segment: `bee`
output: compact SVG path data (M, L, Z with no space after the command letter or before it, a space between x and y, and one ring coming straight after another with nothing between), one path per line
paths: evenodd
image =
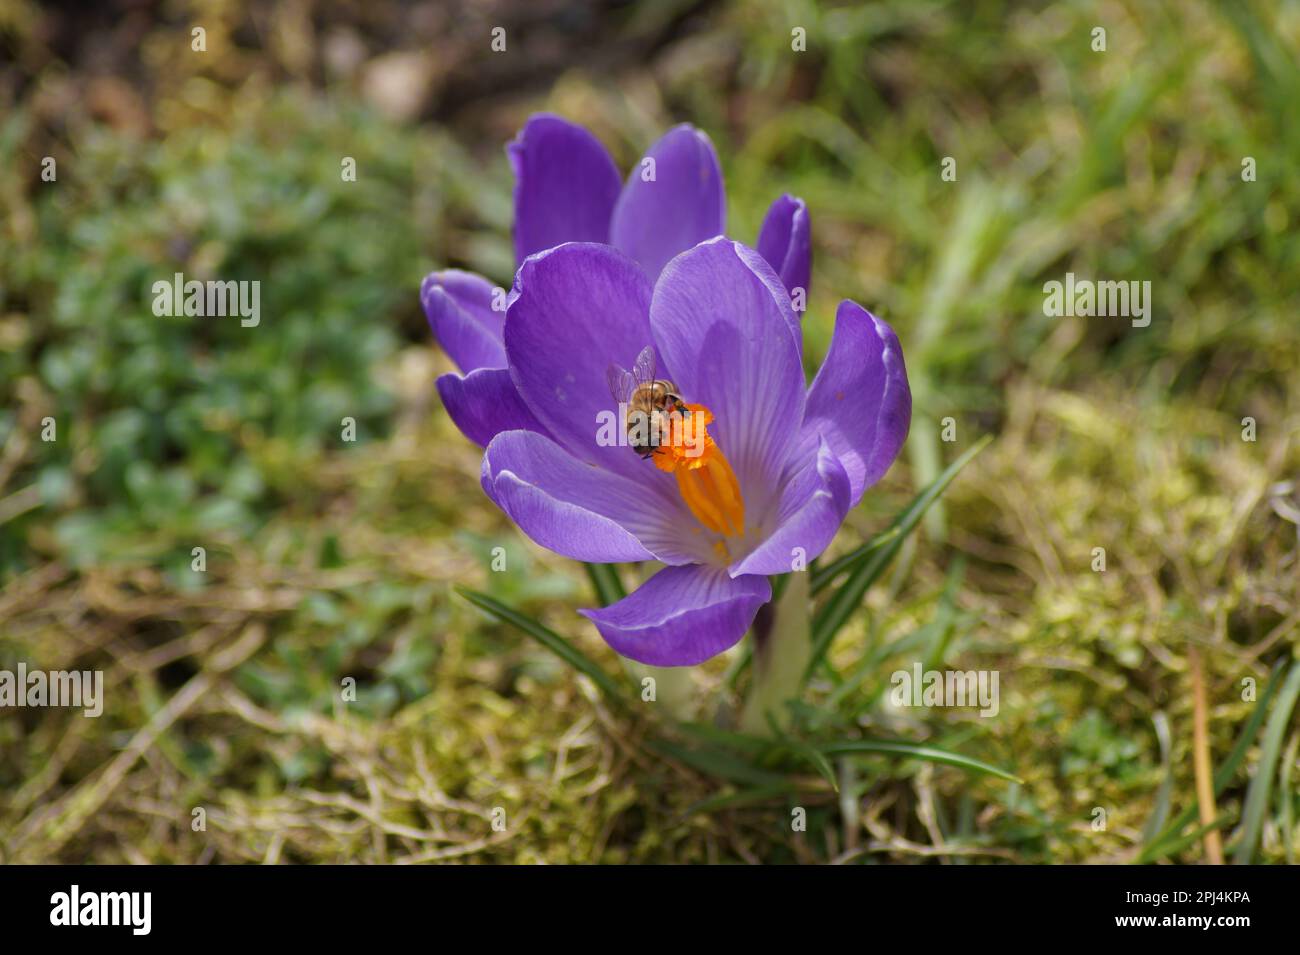
M673 414L689 417L690 413L673 382L655 377L656 358L653 346L648 345L638 355L631 372L613 363L607 370L607 379L612 397L622 407L626 408L625 427L630 447L645 460L658 451L659 447L669 434Z

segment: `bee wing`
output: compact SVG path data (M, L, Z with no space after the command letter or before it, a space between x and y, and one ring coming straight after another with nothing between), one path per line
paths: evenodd
M647 385L653 383L656 377L656 358L653 345L647 345L637 356L632 372L636 385Z
M633 374L617 364L609 364L606 374L611 395L616 403L623 405L627 404L632 394L636 384Z

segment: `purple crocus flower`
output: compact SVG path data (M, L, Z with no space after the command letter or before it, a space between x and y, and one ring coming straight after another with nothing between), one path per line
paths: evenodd
M687 124L675 127L654 144L622 185L616 165L601 143L586 129L554 115L540 114L531 117L507 150L516 177L514 238L517 266L533 254L572 240L610 244L634 258L652 283L673 256L724 232L726 204L720 165L707 135ZM491 435L483 429L482 408L488 403L525 421L527 415L505 373L506 359L501 337L506 304L486 278L457 269L431 272L422 283L421 299L435 336L463 374L440 376L436 388L451 418L466 436L484 446ZM801 289L806 297L811 267L810 221L803 201L785 194L773 202L760 229L757 248L779 275L788 290Z
M899 343L891 328L851 301L841 302L829 354L810 388L805 386L800 353L800 325L785 288L762 255L719 236L673 258L653 286L635 262L611 246L571 242L527 258L516 279L502 335L508 378L520 399L514 404L477 407L479 433L488 439L480 478L486 492L533 541L567 557L592 562L660 561L668 565L624 599L606 608L582 611L616 651L645 663L667 666L699 663L737 643L771 593L767 575L789 572L799 559L812 560L828 545L848 511L892 463L909 429L911 398ZM609 362L630 363L649 343L657 351L659 376L672 380L687 403L711 421L709 437L720 453L698 471L716 471L716 481L672 473L611 442L600 440L600 424L612 407L606 376Z
M806 386L802 366L800 323L789 294L790 236L803 227L790 215L790 230L764 228L763 253L723 237L677 235L672 242L696 241L673 254L663 253L659 233L618 221L633 184L613 200L612 232L624 245L608 245L595 215L547 205L545 191L530 201L525 185L536 177L564 177L531 151L526 128L514 156L521 179L516 240L522 261L503 318L491 309L491 289L463 273L444 273L421 291L440 339L468 374L443 376L438 389L461 430L486 447L480 478L485 491L534 542L570 558L594 562L659 561L667 565L619 603L583 612L616 651L644 663L665 666L697 664L737 643L772 592L766 575L786 573L821 554L851 508L892 463L909 431L911 399L900 346L890 327L850 300L840 304L831 348L811 387ZM602 432L613 408L607 372L612 363L630 365L650 345L656 357L656 378L672 381L690 420L705 428L701 451L693 455L670 439L646 459ZM648 217L659 207L681 208L668 182L693 190L696 177L664 179L659 162L660 199L638 203ZM548 215L592 229L589 239L530 249L563 233L546 225ZM559 151L553 161L574 168L572 154Z

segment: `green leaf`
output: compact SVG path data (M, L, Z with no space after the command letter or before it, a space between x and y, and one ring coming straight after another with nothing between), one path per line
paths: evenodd
M895 523L863 544L827 565L815 568L812 575L812 586L811 591L814 596L832 582L838 575L847 571L858 565L872 552L897 538L901 530Z
M461 586L455 586L456 591L466 599L490 615L521 630L541 643L575 669L589 677L608 698L620 704L625 704L626 700L622 691L616 682L592 660L561 635L484 594Z
M826 780L833 791L838 791L838 781L833 767L824 754L816 747L787 736L780 736L781 730L775 723L770 727L771 737L727 730L702 723L681 723L678 728L707 745L691 751L697 754L712 754L712 758L723 757L723 765L734 768L734 761L739 761L756 773L765 774L775 779L783 778L760 766L758 762L767 762L773 757L788 755L812 765ZM712 769L716 776L723 774Z
M720 746L760 755L770 752L774 745L773 740L727 729L709 723L684 721L677 724L677 729L709 745Z
M1272 783L1275 776L1284 735L1300 694L1300 660L1295 660L1270 715L1264 734L1257 769L1248 788L1242 816L1242 834L1233 858L1233 864L1250 864L1253 860L1268 805Z
M833 766L825 754L813 747L790 739L782 740L783 747L796 756L810 763L824 778L834 792L839 793L839 783ZM780 728L774 726L774 731Z
M898 532L882 547L873 547L870 541L848 556L856 558L845 564L844 568L852 567L849 578L815 616L813 626L813 651L803 677L805 682L823 660L835 635L859 606L866 592L887 566L930 506L936 501L962 468L992 440L987 434L950 464L939 477L920 493L896 519L890 527ZM839 561L818 572L819 576L832 571L839 565ZM815 578L813 584L814 593L818 585ZM823 577L823 587L830 580Z
M646 744L648 748L669 758L675 759L705 774L734 782L766 787L790 786L782 774L763 769L744 759L734 752L713 748L692 748L681 746L662 740L648 740Z
M995 776L1011 782L1022 783L1021 779L1008 771L976 759L927 745L910 743L905 741L875 740L858 740L831 744L818 747L827 757L860 754L873 754L894 755L950 765L973 772Z
M626 591L623 586L617 570L617 566L612 564L585 563L584 565L598 600L602 606L608 606L626 597Z

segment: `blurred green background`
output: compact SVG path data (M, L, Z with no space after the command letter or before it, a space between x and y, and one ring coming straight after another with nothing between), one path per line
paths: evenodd
M0 1L0 668L103 669L108 690L103 718L62 710L0 712L0 860L77 862L402 861L1204 861L1195 815L1193 700L1205 701L1217 820L1230 859L1289 863L1300 850L1295 680L1300 618L1300 395L1300 4L1256 2L666 2L112 2L96 5ZM727 177L730 235L752 243L769 201L788 190L810 205L815 269L805 326L809 370L825 355L837 301L850 296L892 323L903 344L916 400L912 435L900 462L851 517L836 550L859 544L983 434L996 438L959 477L832 647L833 673L811 687L816 716L865 733L932 743L1011 769L1019 784L928 762L873 755L837 760L838 792L813 769L782 773L780 785L725 764L684 761L651 745L670 732L654 714L612 708L547 650L477 612L451 589L465 583L540 618L615 674L620 662L573 609L592 600L582 569L532 546L480 493L477 451L449 425L431 384L451 364L430 338L416 293L428 270L456 265L510 284L511 178L503 147L530 113L546 108L588 125L627 169L668 125L693 121L714 139ZM1001 672L1001 712L899 712L885 704L890 672L921 656L937 664ZM261 323L153 316L151 284L173 275L262 282ZM1153 283L1152 323L1044 316L1043 284L1066 275ZM737 692L718 659L690 673L689 700ZM488 571L495 546L506 547L509 573ZM790 831L794 806L809 810L808 832ZM507 51L491 52L492 27L506 28ZM356 159L357 181L341 180L342 157ZM191 570L193 547L206 548L206 572ZM940 178L943 157L956 158L956 182ZM343 679L356 680L356 703L339 699Z

